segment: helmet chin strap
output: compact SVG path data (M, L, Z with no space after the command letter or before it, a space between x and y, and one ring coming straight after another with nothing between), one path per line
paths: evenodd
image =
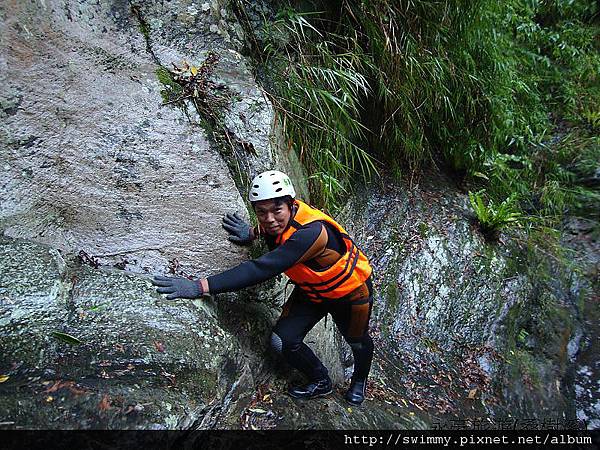
M292 204L290 217L288 221L288 222L284 228L285 231L290 225L290 223L294 218L296 214L298 209L298 205L294 199Z

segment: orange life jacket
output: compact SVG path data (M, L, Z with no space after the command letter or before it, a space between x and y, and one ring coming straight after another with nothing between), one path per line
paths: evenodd
M362 285L372 273L372 269L365 255L358 248L344 229L334 220L326 214L299 200L293 201L297 206L297 212L284 232L276 238L276 242L279 246L288 240L300 227L315 221L325 221L337 229L347 249L340 259L329 267L321 271L314 270L302 263L296 264L284 272L292 281L292 282L301 288L312 301L320 302L324 300L344 297Z

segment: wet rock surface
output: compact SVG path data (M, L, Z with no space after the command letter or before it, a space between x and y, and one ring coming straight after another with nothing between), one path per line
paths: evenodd
M0 336L3 356L0 371L9 378L0 385L3 422L11 422L14 428L180 428L205 414L216 402L226 411L222 400L251 383L250 371L237 337L230 334L219 325L217 311L211 301L167 301L153 291L148 278L117 270L94 269L63 257L58 251L40 244L3 238L0 244L2 267L0 278L1 293Z
M570 342L572 349L569 355L573 363L572 376L572 381L574 388L575 409L577 418L588 423L590 429L600 429L600 343L598 337L600 333L600 271L600 240L598 223L592 220L580 218L570 218L565 226L567 231L563 239L565 246L573 250L574 261L578 264L584 275L582 282L589 292L584 299L582 310L582 318L584 325L582 332L576 335Z
M561 420L563 426L573 426L576 420L572 406L573 386L570 380L572 339L582 332L580 304L584 291L579 288L578 279L570 270L559 263L546 265L548 257L538 252L528 253L520 235L503 236L499 244L488 243L477 229L468 205L468 197L440 174L423 177L419 185L404 188L385 181L353 199L345 217L352 224L349 229L370 256L375 267L377 295L374 311L376 354L373 379L393 402L417 413L427 412L425 419L430 426L450 426L454 423L484 426L489 421L520 426L530 423L542 424L545 419Z
M207 297L197 300L166 300L155 292L148 277L112 268L94 268L82 263L80 259L42 244L8 238L0 238L0 339L3 358L0 364L0 406L2 410L2 426L16 429L55 428L68 429L91 428L122 429L238 428L243 424L239 415L253 404L256 387L271 382L274 373L279 387L277 394L284 393L291 370L268 350L268 341L271 328L278 314L278 290L264 285L260 304L251 296L219 296L217 300ZM308 335L307 342L314 343L317 354L327 363L335 379L340 379L341 365L338 354L322 335L333 335L332 324L327 327L319 326Z
M370 258L375 270L376 299L374 303L371 332L375 342L375 354L365 403L359 407L348 405L342 398L349 383L338 383L331 397L307 402L290 398L283 394L288 381L279 374L260 384L247 407L241 411L243 429L431 428L494 429L570 428L593 427L594 423L575 411L574 400L592 392L589 388L577 388L572 378L574 356L580 349L577 337L583 335L584 323L579 319L582 299L586 293L579 285L579 279L558 262L548 265L537 259L539 252L528 254L519 234L503 235L499 243L488 243L478 230L468 206L468 197L440 173L411 189L384 182L360 192L350 201L346 210L339 218ZM350 361L347 372L351 374L351 358L348 349L342 345L345 361ZM589 369L581 368L579 375L591 381Z

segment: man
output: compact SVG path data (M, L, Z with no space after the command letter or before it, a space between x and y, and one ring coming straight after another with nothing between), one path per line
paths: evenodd
M181 298L196 298L202 295L234 291L257 284L284 272L296 286L284 307L271 336L271 345L290 364L308 377L308 384L290 388L287 393L296 398L312 398L326 395L332 392L332 382L325 367L303 340L306 334L329 312L339 330L352 349L355 365L350 387L345 396L346 400L357 406L363 402L373 354L373 342L367 330L373 302L371 275L373 271L366 257L358 248L342 227L329 216L297 199L294 188L288 176L278 171L266 171L255 177L250 190L249 199L257 216L259 226L252 228L236 214L228 214L223 220L223 226L230 234L230 241L246 246L262 235L271 251L258 258L242 263L217 275L198 280L155 276L153 283L159 287L157 291L168 295L166 299Z

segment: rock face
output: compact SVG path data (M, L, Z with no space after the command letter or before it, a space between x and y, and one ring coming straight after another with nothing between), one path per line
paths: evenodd
M209 299L196 302L168 302L154 293L147 275L170 271L197 276L219 272L248 258L247 251L229 243L219 221L226 212L236 210L247 216L244 185L256 172L275 167L294 172L292 161L273 147L273 110L264 98L239 53L211 28L209 12L202 16L210 36L198 34L196 41L186 41L191 2L171 2L167 11L157 1L142 8L125 1L48 1L38 2L4 2L1 13L0 95L2 171L1 180L2 277L0 307L1 374L9 377L0 387L4 426L35 428L144 427L169 428L218 426L240 392L250 396L266 362L282 364L268 355L268 338L284 293L280 282L238 295L220 296L217 308ZM214 75L215 83L227 86L229 102L219 112L220 124L234 144L229 155L193 110L162 105L162 85L156 72L164 64L200 63L207 48L220 55ZM338 381L344 375L330 324L326 331L322 326L311 335ZM77 337L82 343L75 346L56 338L57 331ZM243 142L251 142L255 153L242 154ZM77 254L99 269L80 264Z
M4 7L2 63L2 187L4 195L0 218L6 236L31 239L75 252L83 250L103 264L117 264L138 272L164 269L174 257L190 273L217 271L243 255L226 241L218 219L224 211L245 209L229 169L205 130L178 108L162 106L161 85L155 73L159 67L147 49L146 38L128 2L48 2L15 2ZM285 166L270 144L273 112L256 86L241 56L213 33L214 39L199 39L206 44L185 53L180 37L188 22L172 8L189 8L184 2L170 4L168 13L156 4L147 11L151 23L174 21L159 30L172 38L173 46L165 39L155 45L161 63L167 66L187 60L200 62L207 46L221 55L215 76L230 91L231 101L222 115L235 140L252 143L259 153L238 159L247 178L272 166ZM152 31L151 40L160 32ZM212 253L209 264L205 255Z
M565 246L573 251L573 258L584 274L582 281L590 294L586 298L582 308L582 319L584 323L584 332L575 335L570 346L571 351L569 356L575 360L571 373L574 392L576 416L579 420L584 421L588 424L588 429L600 430L600 357L600 341L598 337L600 333L600 310L598 306L598 292L600 292L600 237L598 233L598 221L582 218L570 218L566 227L568 231L563 238Z
M569 379L573 355L577 352L576 338L581 335L581 302L585 293L578 285L578 279L564 265L549 259L540 243L527 242L519 233L503 237L504 241L496 244L486 242L476 225L469 208L468 197L440 174L426 174L419 185L410 189L387 182L354 198L345 220L353 224L349 231L363 243L377 270L378 306L374 308L381 354L379 368L384 384L412 403L428 410L431 424L467 418L477 420L491 416L499 425L505 419L526 427L527 420L541 424L549 417L560 418L562 426L573 426L572 387Z
M4 418L18 428L177 428L189 426L198 418L204 418L218 403L221 414L228 406L224 400L251 388L250 366L243 354L243 348L238 339L220 326L216 309L211 301L166 301L152 291L148 279L118 270L98 270L63 258L59 251L35 243L3 239L0 245L2 267L2 314L0 320L2 335L3 373L9 373L9 379L3 384L0 399ZM77 339L74 343L59 332Z
M2 228L7 236L31 239L74 252L83 250L105 264L120 264L129 270L152 271L164 269L174 257L192 274L223 267L240 258L242 253L228 243L220 226L219 219L224 210L245 209L226 165L201 128L192 125L179 110L161 106L160 85L155 74L156 66L145 50L145 42L125 1L102 7L75 1L64 9L61 2L16 2L5 7L2 41L6 47L2 50L3 116L2 124L3 172ZM211 267L204 254L214 254Z

